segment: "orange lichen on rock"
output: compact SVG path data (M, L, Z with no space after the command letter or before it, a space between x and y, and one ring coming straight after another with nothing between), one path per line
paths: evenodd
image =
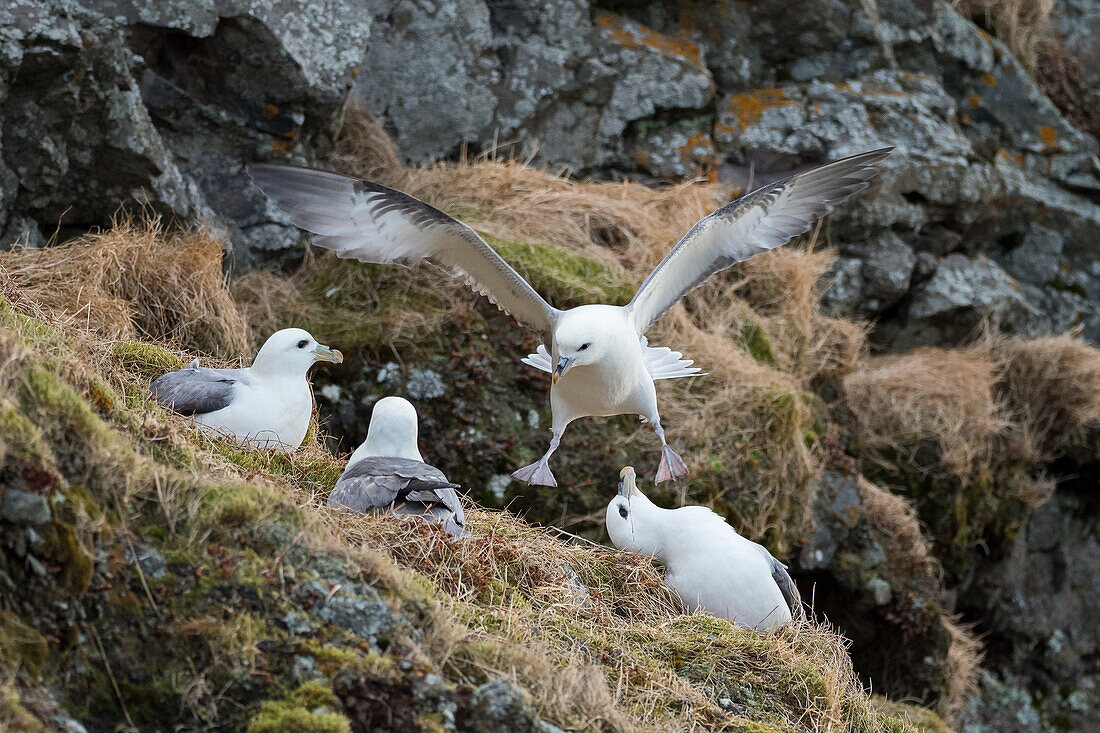
M1039 136L1045 146L1050 147L1054 145L1057 139L1057 132L1052 126L1042 126L1039 131Z
M991 74L987 72L981 76L981 80L985 85L993 87L997 85L997 81L996 77Z
M701 65L701 51L697 44L682 38L675 38L658 32L638 23L628 22L612 13L601 11L596 14L595 20L607 38L627 49L652 48L667 56L671 56L696 65Z
M975 94L971 94L968 99L969 105L972 108L978 108L982 106L982 99L979 95Z
M794 105L794 101L787 97L783 89L773 88L761 88L748 93L733 94L725 101L722 116L728 120L736 121L736 126L742 130L759 122L764 112L771 108Z

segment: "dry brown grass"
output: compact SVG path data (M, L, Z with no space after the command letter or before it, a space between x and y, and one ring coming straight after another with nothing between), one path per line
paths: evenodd
M997 365L984 348L952 350L925 348L902 355L871 359L844 379L844 388L847 404L855 416L854 431L862 449L890 456L883 459L888 464L900 455L907 455L921 473L954 476L965 484L979 460L987 459L993 447L993 439L1006 425L994 394ZM924 444L935 446L933 451L904 451L901 446L920 446Z
M780 698L800 694L806 684L818 691L805 699L806 710L771 710L768 723L799 730L848 730L853 719L874 727L862 690L852 671L844 642L825 627L808 622L762 636L706 616L682 616L682 608L649 559L581 541L566 542L555 530L532 527L510 515L472 509L466 515L473 537L457 543L434 527L389 516L357 516L335 511L326 514L332 530L349 544L391 554L399 565L426 579L451 618L462 621L424 645L427 655L462 676L489 672L511 678L532 692L537 706L577 729L605 727L618 731L689 730L743 724L760 717L729 718L704 691L707 679L733 679L752 686L763 684Z
M248 326L231 297L221 267L225 238L205 229L172 231L158 218L140 220L122 216L105 232L89 234L58 246L0 252L0 271L4 272L5 287L78 328L89 330L108 340L141 338L170 342L187 350L237 359L249 348Z
M1037 460L1050 460L1064 443L1080 438L1088 427L1100 422L1100 351L1079 339L1068 336L1053 336L1029 340L1011 339L994 344L993 351L1002 364L997 386L999 394L1021 440L1034 446Z
M1009 47L1027 68L1035 69L1038 45L1049 33L1049 18L1055 0L953 0L953 4L964 16L981 22Z
M944 625L952 637L947 657L949 688L937 706L937 711L949 722L954 721L965 705L977 692L983 656L982 644L974 632L974 625L962 623L958 617L944 617Z
M929 577L937 574L937 565L930 542L922 531L915 508L909 500L888 491L860 476L858 480L863 508L869 522L885 539L888 562L904 574L911 577Z

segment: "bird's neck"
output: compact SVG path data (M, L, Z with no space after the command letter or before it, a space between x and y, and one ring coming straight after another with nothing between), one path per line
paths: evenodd
M410 441L408 438L383 434L369 434L367 438L354 452L349 460L349 465L364 458L373 457L390 457L403 458L423 462L423 458L418 449L415 440Z
M301 380L304 381L308 372L308 367L304 370L300 369L289 368L284 364L273 364L258 357L250 368L252 374L264 380L275 381L293 382Z
M663 564L668 564L670 549L674 544L673 539L669 534L672 530L670 519L671 511L658 507L647 500L642 505L632 507L632 511L636 513L635 532L635 541L638 551L651 556Z

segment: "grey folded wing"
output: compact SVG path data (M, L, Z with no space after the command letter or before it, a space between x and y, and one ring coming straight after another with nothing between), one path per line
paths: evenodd
M211 413L227 407L232 401L233 393L239 384L249 384L249 379L244 370L228 369L214 369L198 367L197 360L187 367L163 375L152 382L150 392L159 403L181 414L190 416Z
M348 466L337 482L328 499L329 506L362 513L392 510L397 514L422 516L429 521L441 524L448 533L456 537L467 537L464 513L456 491L461 486L450 482L440 470L420 461L391 457L368 457Z
M771 567L772 578L777 585L791 613L792 618L799 619L804 618L805 613L802 604L801 597L796 585L790 576L785 565L767 553Z

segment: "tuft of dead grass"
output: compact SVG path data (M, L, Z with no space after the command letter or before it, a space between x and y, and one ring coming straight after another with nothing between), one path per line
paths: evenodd
M992 348L1001 365L996 387L1021 441L1033 445L1036 460L1049 461L1069 443L1080 440L1087 428L1100 422L1100 351L1077 338L1063 335L1026 340L1008 339L994 344Z
M860 475L858 481L863 508L869 522L885 539L888 561L905 576L918 578L934 576L938 571L931 545L921 528L916 510L911 501L880 487Z
M872 359L847 376L843 383L847 406L855 414L854 430L861 449L881 456L884 463L889 464L895 459L884 456L906 455L921 473L953 476L965 484L979 461L988 458L992 448L992 439L1007 425L1000 413L993 388L998 366L985 350L978 348L954 350L923 348L906 354ZM925 451L906 449L929 444L935 450Z
M982 670L983 648L980 640L975 633L973 624L963 624L958 616L943 618L944 625L950 635L951 640L947 655L948 689L937 705L937 711L949 722L954 722L966 704L978 691L978 683Z
M1036 65L1038 44L1049 35L1049 17L1054 7L1054 0L953 0L952 5L966 17L981 23L1006 44L1028 69L1034 69Z
M32 302L75 327L86 329L107 340L131 340L137 337L170 342L189 350L229 358L240 358L249 347L248 325L232 300L222 268L225 238L203 228L173 231L158 217L139 219L120 215L106 231L92 233L57 246L0 252L0 265L6 290L15 290L18 300Z

